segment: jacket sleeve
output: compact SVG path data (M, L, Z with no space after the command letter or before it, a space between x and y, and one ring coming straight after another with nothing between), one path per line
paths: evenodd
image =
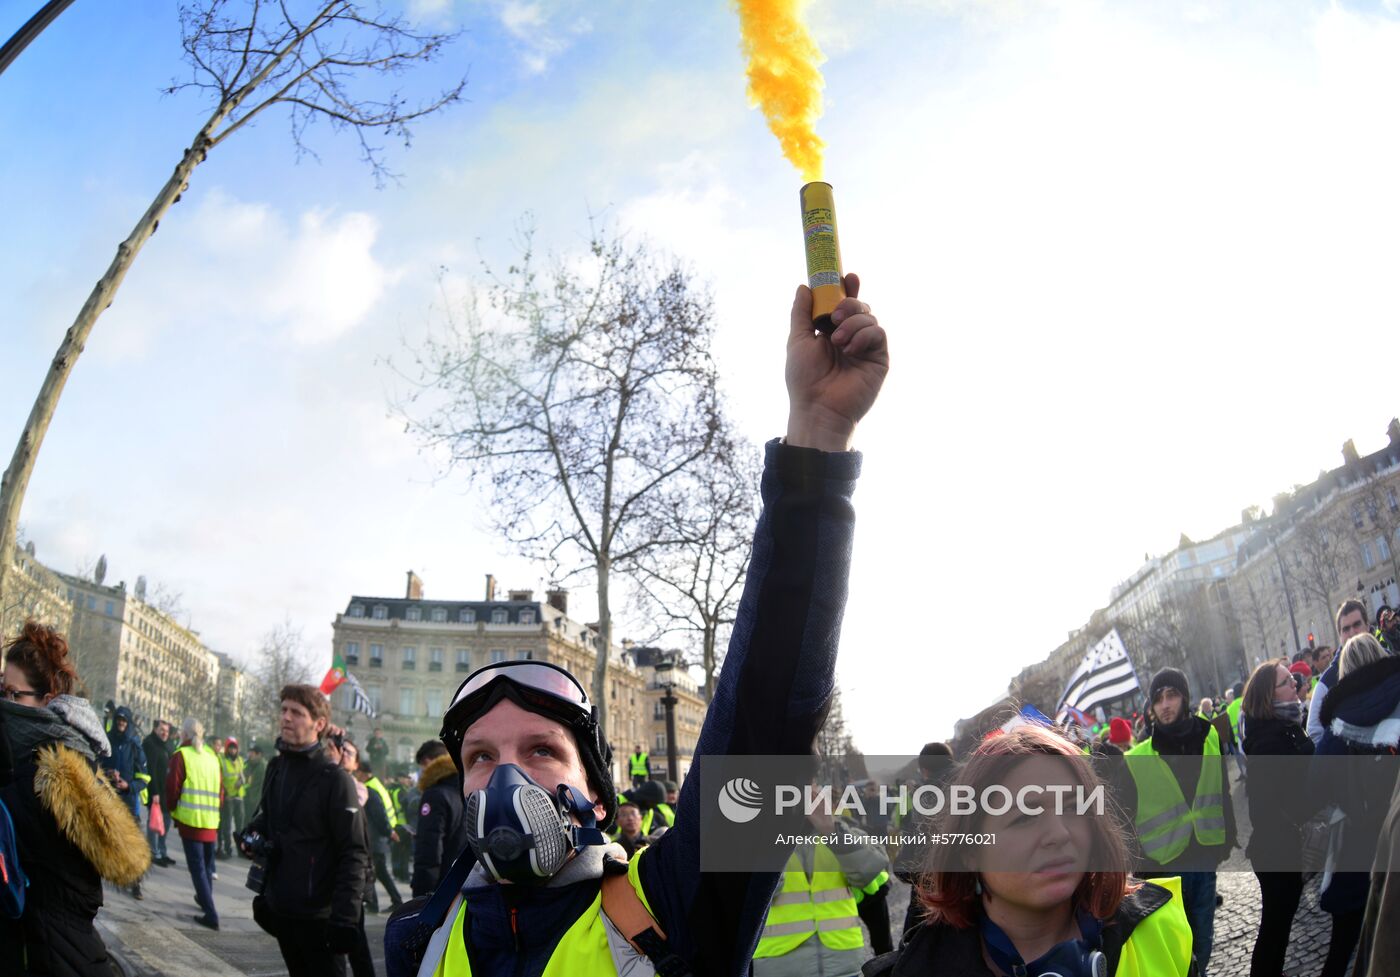
M843 844L838 842L829 845L847 879L848 886L852 889L863 889L889 868L889 860L881 847L870 843ZM856 832L855 827L847 823L838 822L837 826L840 832Z
M413 897L431 893L439 880L442 869L442 851L444 840L446 819L449 812L448 804L436 786L423 793L423 803L428 809L427 814L420 814L417 831L414 840L414 862L410 886Z
M359 926L366 874L370 861L366 840L358 821L360 806L353 781L349 773L338 769L331 769L326 779L332 784L326 793L326 814L332 849L336 857L336 879L329 922L333 926Z
M762 486L764 509L756 528L748 574L724 664L696 748L696 755L809 755L832 698L837 647L845 602L854 523L851 499L862 460L858 452L830 453L773 442L768 442ZM671 945L699 974L746 975L780 873L701 873L699 776L687 777L677 804L676 826L641 855L638 869L647 898Z
M164 795L162 799L167 808L167 816L172 815L178 804L184 778L184 763L183 754L176 752L171 757L167 767Z
M1323 675L1314 689L1310 700L1306 728L1306 732L1315 744L1320 744L1322 739L1323 731L1321 720L1322 707L1329 690L1329 681L1335 681L1331 666Z

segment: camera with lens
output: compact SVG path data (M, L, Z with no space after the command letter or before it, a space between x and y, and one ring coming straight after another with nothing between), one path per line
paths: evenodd
M276 842L255 831L248 831L240 834L240 845L253 860L244 886L256 894L262 894L266 884L266 872L269 865L275 857L277 852Z

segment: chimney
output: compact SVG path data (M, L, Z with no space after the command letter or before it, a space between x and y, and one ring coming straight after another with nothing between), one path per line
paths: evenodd
M521 590L512 590L508 591L508 600L515 602L528 602L533 601L533 590L523 589Z
M496 581L493 574L486 574L485 600L489 602L495 600L495 595Z
M1348 439L1342 447L1342 451L1344 462L1347 466L1352 466L1357 464L1360 460L1359 455L1352 439Z
M423 600L423 581L414 571L410 570L407 573L406 600Z
M567 615L568 611L568 589L555 588L546 591L547 603L562 614Z
M1400 418L1392 418L1387 429L1387 433L1390 443L1393 445L1400 443Z

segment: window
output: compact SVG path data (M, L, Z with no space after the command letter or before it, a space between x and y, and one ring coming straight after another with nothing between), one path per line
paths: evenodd
M475 623L475 611L471 608L463 608L459 610L458 619L460 623Z
M104 613L109 616L113 616L115 614L114 601L108 600L104 602Z
M406 616L406 620L411 621L420 621L422 616L421 613L421 608L415 606L407 609Z
M520 661L533 660L533 652L528 650L518 650L515 654L515 659Z
M372 617L376 620L383 620L387 618L387 607L384 605L377 605L373 608Z
M94 595L88 595L86 603L88 611L96 611L96 599Z
M664 733L658 733L655 735L654 746L654 750L659 754L664 754L666 751L666 741Z
M1358 502L1352 505L1352 515L1353 523L1356 528L1363 528L1364 522L1361 505Z
M470 671L470 657L468 649L459 647L456 651L456 672L466 672Z
M413 670L416 666L416 647L404 647L402 650L402 668L405 670Z
M383 664L383 644L372 644L369 647L370 660L369 663L371 668L381 668Z
M535 612L533 608L522 609L519 616L519 623L524 624L535 624Z
M1364 565L1368 569L1374 568L1376 562L1374 553L1370 543L1365 543L1362 547L1362 557Z
M357 665L359 662L359 646L358 642L346 642L344 646L344 657L347 665Z
M655 702L653 710L653 720L664 720L665 716L665 706L660 702Z
M429 648L430 655L429 670L435 672L439 672L443 670L443 661L444 657L442 648Z
M1386 491L1388 506L1392 512L1400 511L1400 497L1395 488L1391 487Z
M505 608L498 608L492 611L491 619L491 623L496 624L503 624L508 622L508 614Z
M428 716L432 717L436 717L441 715L443 711L442 700L442 690L438 689L430 689L425 691L425 710Z
M399 694L399 715L404 716L410 716L414 714L415 702L415 690L411 688L401 688Z
M366 687L366 693L369 699L372 710L376 713L380 712L382 708L382 689L376 685L371 685Z
M357 604L352 604L349 610L349 616L356 618L364 618L364 606L361 604L355 603Z
M1384 535L1377 537L1376 544L1378 555L1381 560L1391 560L1391 551L1388 543Z
M497 663L506 661L506 652L503 650L492 650L490 653L490 663Z
M440 607L432 609L431 618L434 623L444 623L447 619L447 612L445 608Z

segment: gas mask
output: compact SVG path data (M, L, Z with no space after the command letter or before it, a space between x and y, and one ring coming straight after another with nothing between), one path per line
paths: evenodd
M1101 949L1101 936L1102 924L1082 909L1076 915L1083 938L1058 943L1037 959L1028 963L1024 962L1002 929L985 916L981 920L982 936L990 957L1003 972L1020 977L1108 977L1107 960Z
M469 844L488 873L498 881L522 884L542 884L563 867L570 854L587 846L608 844L606 836L596 827L594 802L578 789L564 783L552 794L513 763L497 766L485 788L471 792L465 798L464 815ZM574 825L571 816L577 816L583 824Z

